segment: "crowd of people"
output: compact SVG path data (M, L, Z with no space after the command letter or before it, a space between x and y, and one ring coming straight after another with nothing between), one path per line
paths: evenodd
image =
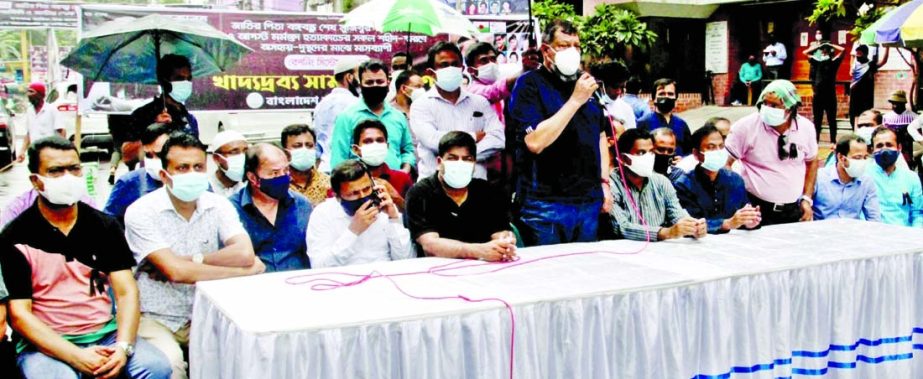
M121 143L125 161L136 155L140 166L119 178L101 209L87 195L78 152L72 143L52 133L29 141L27 159L33 189L14 199L2 213L0 240L0 335L9 319L15 339L0 343L0 372L21 372L26 378L77 377L185 378L195 282L281 271L343 266L426 256L504 262L517 260L517 247L616 239L648 241L695 238L776 224L835 218L850 218L914 227L923 226L923 191L904 154L908 129L919 121L898 106L907 102L899 92L891 99L896 109L884 115L870 111L857 116L858 131L839 138L827 163L821 169L815 124L797 113L802 100L791 82L775 79L758 92L758 111L734 123L717 117L694 130L675 113L677 82L661 78L652 85L652 107L639 97L641 82L616 65L594 65L584 72L577 29L566 21L554 21L543 32L536 65L508 78L499 78L496 47L483 41L460 46L440 41L429 49L423 72L414 71L408 56L398 56L388 65L376 59L344 60L333 69L338 87L318 104L312 126L300 124L285 126L276 142L251 144L240 133L222 130L207 147L199 140L196 120L182 104L191 96L191 64L177 54L164 56L157 74L164 93L133 113L130 131ZM434 77L434 88L424 89L421 77Z

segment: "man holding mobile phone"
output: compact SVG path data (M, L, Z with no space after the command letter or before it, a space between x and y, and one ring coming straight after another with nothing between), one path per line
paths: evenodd
M310 259L313 268L334 267L389 260L407 259L413 256L409 230L403 225L402 216L381 181L373 181L367 166L357 160L346 160L334 168L331 174L331 186L337 197L328 199L315 208L308 224L306 240Z

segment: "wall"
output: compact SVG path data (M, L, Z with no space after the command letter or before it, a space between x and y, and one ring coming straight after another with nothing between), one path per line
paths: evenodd
M899 90L903 90L909 94L911 92L912 78L912 73L908 70L901 70L899 71L880 71L876 74L875 81L875 108L882 110L889 110L891 107L887 100L894 91Z

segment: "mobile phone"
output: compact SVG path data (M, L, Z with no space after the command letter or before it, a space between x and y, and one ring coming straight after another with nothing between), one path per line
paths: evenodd
M377 185L374 179L371 175L370 171L367 166L366 168L366 173L372 184L373 190L373 194L372 199L371 199L375 207L380 207L381 205L380 191L374 187Z

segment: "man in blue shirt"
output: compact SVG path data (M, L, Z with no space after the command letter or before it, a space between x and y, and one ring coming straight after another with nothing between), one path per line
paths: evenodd
M725 233L733 229L744 228L752 229L759 225L761 215L759 207L752 207L749 203L743 179L736 173L726 168L729 155L724 145L724 137L715 126L704 126L691 135L693 144L692 155L701 163L692 170L685 172L673 182L681 205L694 218L705 218L709 234Z
M923 227L923 191L919 177L904 165L896 164L901 158L901 147L896 132L886 127L879 127L872 133L873 151L873 156L877 164L871 167L870 174L875 183L881 216L881 221L886 224L899 225L917 227Z
M670 128L676 136L676 150L675 154L678 156L684 156L690 153L692 146L690 137L691 133L690 129L686 122L673 113L677 98L677 90L675 80L665 78L654 81L654 100L655 112L646 114L637 120L637 127L648 131L652 131L663 127Z
M607 172L609 161L605 130L611 127L601 107L592 97L598 86L590 74L580 72L580 41L575 27L566 21L556 20L548 24L542 36L543 67L525 74L517 81L511 97L510 122L516 133L516 156L518 172L517 197L521 202L519 217L523 241L528 245L544 245L562 243L596 241L599 211L607 212L610 207Z
M255 254L262 260L266 267L266 272L294 270L311 268L307 253L306 238L307 223L313 209L305 197L290 190L289 161L284 151L274 145L263 143L254 146L248 151L245 169L248 186L229 197L239 215L242 223L250 237Z
M815 220L838 218L863 219L876 222L881 221L878 199L874 181L865 175L869 157L867 145L864 139L852 133L840 138L835 148L835 164L831 164L819 171L815 190L813 207Z
M104 212L122 221L128 207L141 197L163 186L159 176L159 171L163 168L159 156L160 152L168 138L170 130L168 126L163 124L152 124L145 129L141 139L144 157L142 166L120 177L112 189L105 207Z
M652 112L647 100L641 99L639 95L642 89L641 81L638 77L634 76L629 78L626 84L626 92L623 96L624 100L632 107L636 120L639 120L646 115Z

